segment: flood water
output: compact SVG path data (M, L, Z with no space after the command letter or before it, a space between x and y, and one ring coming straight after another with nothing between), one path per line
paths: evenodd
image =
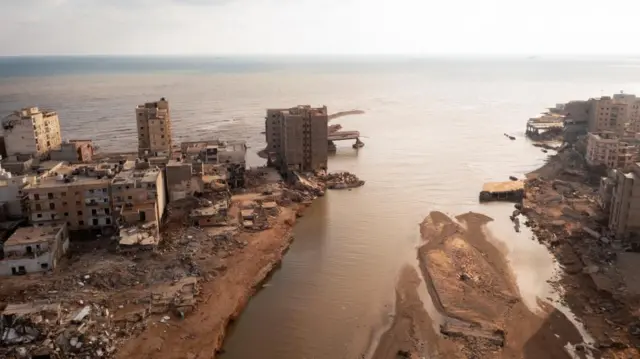
M640 69L618 62L495 60L431 60L359 65L335 63L219 71L182 69L152 73L89 73L36 77L0 78L0 114L31 104L58 110L65 138L94 138L104 150L135 149L134 107L139 103L165 96L171 102L175 139L238 138L247 140L254 153L263 147L264 110L268 107L283 107L300 104L327 105L330 112L361 109L367 114L336 119L347 130L360 130L366 146L356 152L349 142L338 145L338 152L329 161L330 170L350 170L366 181L366 186L350 191L330 192L315 202L296 226L294 242L283 263L263 290L253 299L232 330L225 344L224 359L257 358L356 358L365 353L388 319L393 307L395 279L402 264L415 262L415 247L419 241L418 223L433 209L453 215L476 210L496 219L488 227L511 261L526 302L535 308L535 296L545 297L549 289L546 281L555 269L549 254L526 233L516 234L508 218L514 207L509 204L478 205L478 194L483 182L508 180L511 175L521 176L543 164L546 155L523 137L525 121L555 103L624 91L640 91ZM261 163L253 152L249 161L254 165ZM504 137L504 132L517 136L514 142Z

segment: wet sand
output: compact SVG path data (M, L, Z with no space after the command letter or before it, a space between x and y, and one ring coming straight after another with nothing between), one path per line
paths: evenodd
M381 336L373 359L396 358L551 358L571 358L570 350L566 349L568 343L575 345L582 341L580 333L562 313L545 303L539 301L539 310L534 314L521 300L514 277L503 254L485 235L484 226L492 219L478 213L468 213L457 217L459 224L440 212L432 212L423 222L420 229L424 244L417 250L420 268L431 298L444 320L439 326L428 313L418 293L420 278L415 269L410 266L403 268L396 289L396 310L392 326ZM495 339L500 337L504 338L504 342ZM582 353L577 353L577 357L584 357Z

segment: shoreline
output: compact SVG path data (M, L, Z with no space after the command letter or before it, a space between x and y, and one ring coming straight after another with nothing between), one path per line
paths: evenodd
M447 312L450 307L443 303L437 285L458 279L434 278L422 253L428 247L431 240L459 236L460 228L452 229L438 219L425 228L426 218L420 228L423 243L417 250L418 260L416 266L407 265L402 270L396 286L396 299L392 322L372 344L370 359L436 357L443 354L448 358L467 358L458 354L464 351L471 355L479 355L483 358L498 358L506 354L553 358L619 357L640 358L638 338L631 335L634 320L629 305L638 302L615 299L617 293L605 294L587 269L593 267L593 263L586 259L594 250L586 251L599 239L585 240L586 231L580 229L589 225L560 214L567 227L578 232L558 233L558 222L548 214L558 208L543 200L545 195L552 196L551 188L555 189L555 183L589 183L595 176L581 166L572 147L563 146L557 154L551 155L543 165L526 175L524 200L522 206L516 205L517 210L526 218L526 224L536 236L531 240L538 240L561 266L559 276L548 281L560 296L557 302L561 307L569 310L571 318L555 307L554 300L539 298L538 305L542 311L535 313L526 308L519 297L513 308L520 315L516 320L504 317L504 345L492 348L477 344L479 339L492 344L491 338L478 331L476 326L484 321L470 320L472 331L456 323L454 332L448 332L426 309L432 305L444 321L465 319ZM597 203L593 198L595 185L586 185L576 190L586 201L587 210L598 212ZM416 281L424 281L430 298L421 300L418 294ZM473 312L478 299L461 305L463 316ZM492 263L503 255L488 255ZM467 297L472 292L448 298ZM566 343L572 343L572 350L566 347ZM583 177L575 175L582 169ZM422 300L431 300L428 305Z
M231 272L213 281L202 284L201 295L203 302L199 303L194 312L177 324L163 328L154 327L143 332L137 337L129 339L118 353L117 358L167 358L186 357L191 359L214 358L221 353L230 325L239 318L251 299L274 272L280 267L284 257L294 240L292 233L297 217L308 205L296 204L291 207L283 207L275 226L262 232L251 233L245 236L249 244L234 260L233 267L227 269ZM250 247L253 241L256 248Z
M632 308L637 307L638 299L626 291L624 273L618 271L616 261L602 261L612 252L623 253L593 236L594 229L602 228L602 221L606 217L596 200L599 176L586 166L583 155L570 146L550 156L544 165L528 174L525 183L525 198L520 212L526 219L525 225L531 228L536 240L546 247L561 266L558 279L553 281L554 288L560 292L560 299L582 324L593 342L587 344L595 354L605 357L622 355L626 358L640 358L640 338L636 335L630 335L637 320L633 318ZM562 197L559 201L550 199L558 194ZM570 190L572 195L562 195Z

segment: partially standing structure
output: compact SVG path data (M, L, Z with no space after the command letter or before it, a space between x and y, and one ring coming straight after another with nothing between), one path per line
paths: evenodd
M326 106L315 108L308 106L299 106L288 109L267 109L266 126L267 151L272 161L282 172L291 171L303 171L326 170L328 157L328 114Z
M68 250L69 244L69 238L67 228L65 224L55 224L38 227L26 227L18 228L14 234L4 243L4 256L0 261L0 275L17 275L51 270L55 268L63 254Z
M172 146L171 119L169 104L165 98L161 98L160 101L150 102L137 106L135 111L136 115L138 139L138 152L140 157L170 157Z
M29 107L14 112L3 119L2 124L5 148L8 156L21 155L28 155L37 158L47 157L52 150L56 150L60 148L62 141L59 120L57 113L53 111L43 111L36 107Z

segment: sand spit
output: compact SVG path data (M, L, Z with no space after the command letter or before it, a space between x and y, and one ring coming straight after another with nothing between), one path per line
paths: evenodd
M548 305L540 303L541 311L533 314L520 299L515 279L503 255L484 235L483 226L492 219L479 213L468 213L456 217L459 223L440 212L431 212L419 226L424 244L418 250L419 267L433 303L442 316L442 323L434 323L434 318L430 318L417 292L419 281L416 271L410 267L403 269L396 290L396 314L391 328L383 334L373 358L378 359L391 358L571 358L567 344L574 345L580 343L581 337L578 331L563 314Z

